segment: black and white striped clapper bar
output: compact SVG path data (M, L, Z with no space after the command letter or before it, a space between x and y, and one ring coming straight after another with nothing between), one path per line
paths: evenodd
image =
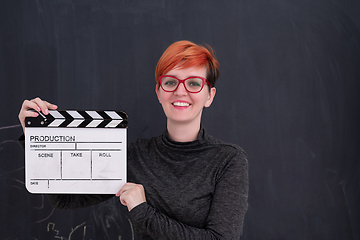
M29 117L25 119L25 175L26 187L30 193L67 193L90 194L115 194L127 182L127 163L126 159L127 147L127 137L128 117L126 113L122 111L88 111L66 110L50 110L48 115L39 112L39 116L34 118Z

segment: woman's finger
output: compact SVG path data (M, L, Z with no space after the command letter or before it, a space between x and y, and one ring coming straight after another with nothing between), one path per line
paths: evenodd
M46 105L48 109L53 110L57 109L57 105L50 103L46 101L43 101Z
M46 115L50 112L48 112L48 107L47 102L44 101L38 97L36 98L31 100L31 102L35 102L33 103L37 104L37 108L35 110L39 111L40 113L40 111Z

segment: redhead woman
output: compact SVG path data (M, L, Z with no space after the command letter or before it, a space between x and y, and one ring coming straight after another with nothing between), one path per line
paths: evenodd
M128 145L128 182L119 191L116 195L121 203L127 207L134 227L135 239L169 239L173 240L198 239L240 239L245 214L247 206L248 190L248 162L246 153L237 145L224 142L207 134L205 129L201 122L203 107L209 107L214 99L216 91L214 86L219 74L218 70L219 66L211 48L198 45L188 41L180 41L174 43L167 48L161 57L157 65L155 74L156 84L156 94L167 118L166 130L162 135L148 139L139 139ZM113 195L48 195L50 201L55 207L63 209L71 209L90 206L109 199ZM48 109L56 109L57 106L37 98L29 101L25 99L19 114L20 121L23 127L25 117L36 117L38 113L27 110L34 109L48 115Z

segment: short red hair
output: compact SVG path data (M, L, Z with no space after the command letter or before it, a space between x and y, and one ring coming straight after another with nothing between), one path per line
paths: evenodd
M159 83L159 77L165 74L171 70L176 66L180 67L182 69L190 67L196 66L200 68L206 66L208 70L206 78L213 88L219 75L219 64L215 56L214 52L210 46L206 45L206 47L196 44L192 42L183 40L184 41L179 41L172 44L165 50L163 54L160 58L156 67L155 74L156 82Z

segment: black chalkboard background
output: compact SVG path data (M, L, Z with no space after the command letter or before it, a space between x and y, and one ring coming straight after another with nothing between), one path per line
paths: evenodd
M131 142L137 137L149 137L161 134L165 127L165 117L155 95L154 71L157 61L166 47L175 41L185 39L200 43L208 43L215 49L221 66L215 101L203 114L203 124L209 133L219 138L242 146L248 152L250 167L250 195L242 239L327 239L360 239L360 53L360 1L322 0L302 1L288 0L222 1L208 0L194 1L152 0L12 0L0 2L0 239L78 239L82 240L113 239L132 240L131 224L126 210L115 198L94 207L70 211L53 210L45 196L28 193L24 186L24 153L16 141L22 130L16 117L23 100L39 96L58 105L60 109L110 109L127 111L129 118L128 138Z

